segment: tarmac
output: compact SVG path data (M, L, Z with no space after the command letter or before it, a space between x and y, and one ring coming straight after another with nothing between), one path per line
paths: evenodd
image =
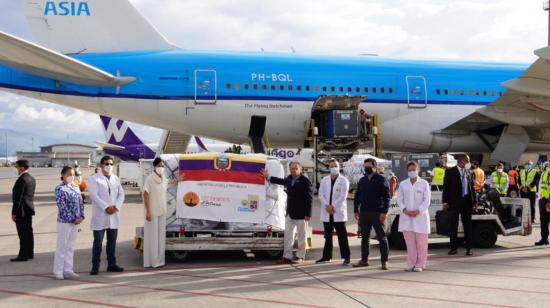
M121 228L119 232L117 250L118 263L126 269L124 273L105 273L105 260L99 276L90 276L92 236L87 219L83 224L77 240L75 255L75 270L82 276L77 280L54 280L51 272L56 240L56 220L57 210L52 191L59 181L59 169L30 169L38 183L36 195L36 215L33 220L35 236L35 259L29 262L13 263L8 260L18 252L18 240L14 223L10 219L12 186L16 178L15 168L0 168L0 307L90 307L95 306L118 307L282 307L287 306L320 307L537 307L550 306L550 249L532 246L540 237L538 224L530 236L499 237L497 245L490 249L476 249L472 257L465 257L463 248L457 256L447 256L448 245L446 240L430 240L428 269L421 273L405 272L405 251L390 250L390 271L380 270L378 247L375 240L371 250L370 267L358 269L343 266L338 258L329 264L315 265L315 260L320 258L324 239L319 235L314 235L313 248L308 254L305 264L297 266L279 266L268 260L261 260L246 252L196 252L184 263L169 261L165 267L158 269L143 269L141 253L133 248L134 228L143 224L143 211L138 189L127 188L127 202L121 212ZM360 239L350 237L353 262L360 257ZM312 223L313 229L322 229L319 220L319 204L316 200ZM350 202L348 232L357 231ZM90 218L90 205L86 205L86 215ZM334 247L334 257L339 256L338 248Z

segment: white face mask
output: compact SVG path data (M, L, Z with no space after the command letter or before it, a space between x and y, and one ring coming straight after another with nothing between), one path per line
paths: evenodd
M330 174L333 175L338 175L339 173L339 168L335 167L331 167L333 168L330 168Z
M497 170L498 173L502 173L503 171L503 169L497 169Z
M164 167L155 167L155 172L160 175L162 175L164 171Z
M105 167L104 165L104 170L107 174L111 174L113 170L113 166L111 165L106 165Z
M464 167L464 169L469 170L471 169L471 163L466 163Z
M73 176L68 176L66 179L66 183L68 184L72 184L74 181L75 177Z

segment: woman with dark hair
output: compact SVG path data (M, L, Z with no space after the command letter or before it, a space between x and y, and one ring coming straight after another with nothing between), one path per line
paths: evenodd
M143 198L145 210L144 237L144 244L143 253L144 267L152 267L154 268L164 266L165 262L165 248L167 200L166 199L167 186L169 182L164 175L164 163L161 158L157 157L153 163L154 171L146 180L143 187Z
M77 234L79 230L79 226L84 219L84 207L81 192L78 186L74 184L75 178L75 171L72 167L64 166L61 172L61 178L62 182L55 188L55 197L58 209L57 224L57 245L54 260L53 272L57 280L68 279L74 279L80 277L73 271L73 263L74 247Z

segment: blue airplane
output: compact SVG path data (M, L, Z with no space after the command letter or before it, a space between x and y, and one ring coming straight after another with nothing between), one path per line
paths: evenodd
M550 147L550 48L543 48L534 53L540 58L532 64L398 59L373 56L329 56L275 53L191 51L181 49L170 43L149 24L127 0L81 0L65 1L38 0L21 2L35 39L33 43L0 31L0 89L58 104L190 135L199 135L236 144L248 143L252 135L266 135L273 147L303 147L313 122L324 130L331 125L324 120L347 115L335 113L334 110L362 110L379 114L384 149L391 151L434 152L491 152L494 159L516 162L524 152L547 151Z

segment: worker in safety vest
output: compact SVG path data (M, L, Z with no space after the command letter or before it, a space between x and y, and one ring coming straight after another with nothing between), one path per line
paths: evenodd
M538 183L540 178L540 174L536 167L534 166L532 161L530 160L525 163L524 168L520 173L519 181L519 185L521 188L521 197L529 199L530 203L531 211L531 220L533 224L535 221L535 204L537 195L537 191Z
M503 197L507 196L507 192L509 184L508 174L504 172L504 167L502 163L498 163L496 166L496 171L493 172L489 180L489 183L492 188L495 188L501 193L499 194Z
M550 170L548 167L550 163L546 162L543 167L544 169L541 176L540 181L540 191L539 210L541 226L541 239L535 243L535 246L549 245L548 237L549 237L550 206Z
M472 163L472 172L474 176L474 187L475 191L479 191L483 186L485 182L485 173L479 166L479 162L475 161L473 162Z
M441 163L437 162L431 173L432 173L432 180L431 182L432 190L438 190L438 191L442 189L444 182L445 173L445 169L441 166Z

